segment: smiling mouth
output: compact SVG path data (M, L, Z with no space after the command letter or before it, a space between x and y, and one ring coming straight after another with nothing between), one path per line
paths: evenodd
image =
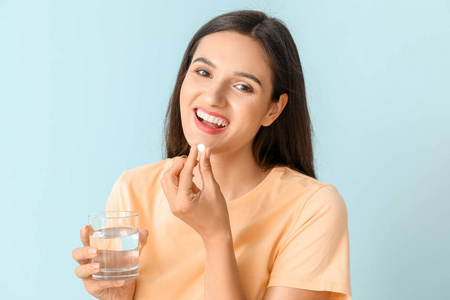
M228 126L230 124L225 119L213 116L208 114L200 109L197 109L195 113L197 118L201 123L210 128L217 129L224 128Z

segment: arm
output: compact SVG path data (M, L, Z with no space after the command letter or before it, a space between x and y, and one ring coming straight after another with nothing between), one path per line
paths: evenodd
M239 274L233 246L231 232L230 234L210 240L204 240L205 250L206 254L205 261L205 299L232 299L241 300L246 299Z
M231 233L229 236L219 237L213 240L204 241L206 253L205 270L205 299L245 299L245 295L242 286L238 271L235 255L232 242ZM330 296L330 292L324 291L313 291L287 287L277 286L275 287L268 287L263 300L328 300Z
M239 300L245 299L243 288L239 275L233 245L227 205L219 186L214 178L209 158L209 149L203 152L200 158L200 170L203 182L203 189L201 190L192 182L193 170L197 163L196 159L198 152L197 147L193 146L188 157L179 159L164 175L161 181L164 192L168 200L172 213L194 229L203 239L205 250L205 300L211 300L228 299Z

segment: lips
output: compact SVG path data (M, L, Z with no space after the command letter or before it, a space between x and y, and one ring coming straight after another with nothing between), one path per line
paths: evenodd
M224 116L207 110L201 107L196 107L193 112L194 114L194 119L196 124L199 129L206 133L211 134L218 134L222 132L228 128L230 121Z

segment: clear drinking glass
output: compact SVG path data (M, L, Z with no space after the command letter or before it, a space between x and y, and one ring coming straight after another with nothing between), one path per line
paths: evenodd
M99 263L101 266L101 271L93 276L94 279L101 280L125 280L134 278L139 275L139 255L138 251L139 239L139 214L131 211L109 211L89 214L90 236L90 246L98 248L98 256L92 260L92 263Z

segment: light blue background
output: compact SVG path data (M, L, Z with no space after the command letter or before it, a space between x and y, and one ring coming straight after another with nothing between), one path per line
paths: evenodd
M450 124L450 1L417 1L220 1L13 1L0 0L0 171L1 198L0 299L91 299L74 273L75 264L71 257L72 250L80 245L79 230L87 221L87 213L103 210L112 185L124 170L162 159L162 128L166 106L185 47L196 30L209 19L221 13L237 9L259 9L285 21L297 43L303 64L315 134L316 165L319 179L336 185L347 202L351 240L351 270L354 300L404 299L448 299L450 236L449 173Z

